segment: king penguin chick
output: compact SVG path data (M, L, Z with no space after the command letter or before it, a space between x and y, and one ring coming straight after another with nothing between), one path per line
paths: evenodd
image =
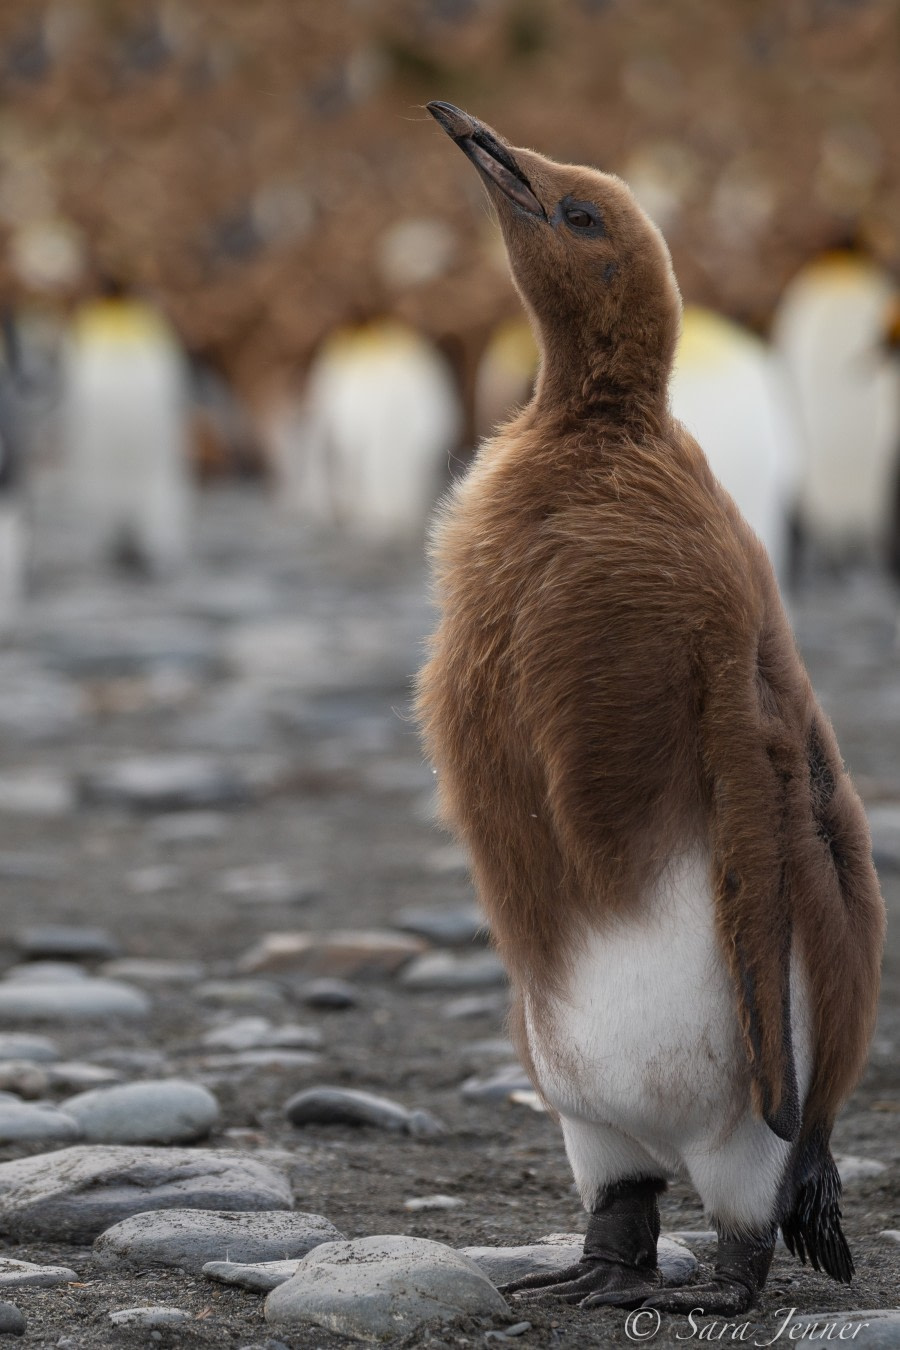
M767 1276L779 1224L791 1251L844 1282L854 1268L840 1225L840 1181L828 1146L834 1118L862 1071L875 1016L884 916L864 813L798 655L766 552L712 474L700 448L668 411L668 387L682 308L664 240L618 178L510 147L486 126L446 102L428 109L481 173L499 218L514 277L540 342L541 368L531 404L482 447L468 476L456 485L436 523L434 561L441 616L418 687L418 714L438 776L443 815L468 848L477 886L516 995L514 1031L537 1090L559 1117L569 1158L589 1219L583 1257L573 1268L508 1285L581 1303L732 1314L752 1307ZM706 1284L662 1290L657 1264L658 1196L672 1172L693 1182L719 1233L715 1272Z

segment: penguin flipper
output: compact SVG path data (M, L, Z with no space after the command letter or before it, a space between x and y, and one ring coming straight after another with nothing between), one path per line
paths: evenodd
M699 653L703 676L703 702L700 724L701 755L710 803L714 903L718 933L733 978L738 1016L750 1070L754 1107L777 1136L791 1143L799 1137L802 1121L791 1027L791 960L792 938L790 853L791 810L787 785L796 773L796 735L791 735L791 717L776 689L765 678L756 634L749 639L744 661L736 654L734 633L722 638L722 648Z

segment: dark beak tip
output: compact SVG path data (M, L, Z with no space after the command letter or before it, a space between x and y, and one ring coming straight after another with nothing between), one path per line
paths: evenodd
M475 125L473 119L461 109L448 102L433 99L426 104L426 109L439 124L445 132L455 140L472 134Z

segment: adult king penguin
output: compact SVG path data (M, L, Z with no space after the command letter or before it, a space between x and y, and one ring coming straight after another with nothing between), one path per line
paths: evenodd
M668 410L668 386L682 308L666 245L620 179L508 146L492 130L448 103L433 102L428 110L480 171L499 217L515 280L534 326L543 358L531 404L485 445L437 519L434 559L441 618L418 687L418 712L439 779L443 813L469 850L477 885L516 993L518 1040L538 1090L557 1114L589 1220L583 1258L573 1267L511 1285L583 1303L731 1314L751 1308L766 1278L779 1224L791 1251L844 1282L854 1268L840 1225L840 1181L828 1146L834 1118L862 1071L875 1014L884 920L865 816L795 647L766 553L710 470L701 450ZM692 1180L720 1237L713 1278L690 1288L661 1289L657 1266L658 1196L671 1172Z

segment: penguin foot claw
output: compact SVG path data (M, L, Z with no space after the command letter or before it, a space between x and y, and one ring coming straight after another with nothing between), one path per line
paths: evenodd
M659 1274L654 1270L640 1269L607 1261L582 1261L556 1272L538 1272L501 1286L500 1292L520 1300L546 1297L586 1307L602 1303L625 1307L636 1307L659 1288Z
M721 1276L701 1284L660 1290L647 1297L641 1306L672 1313L696 1312L705 1315L715 1314L727 1316L747 1312L756 1304L758 1292L737 1280Z

